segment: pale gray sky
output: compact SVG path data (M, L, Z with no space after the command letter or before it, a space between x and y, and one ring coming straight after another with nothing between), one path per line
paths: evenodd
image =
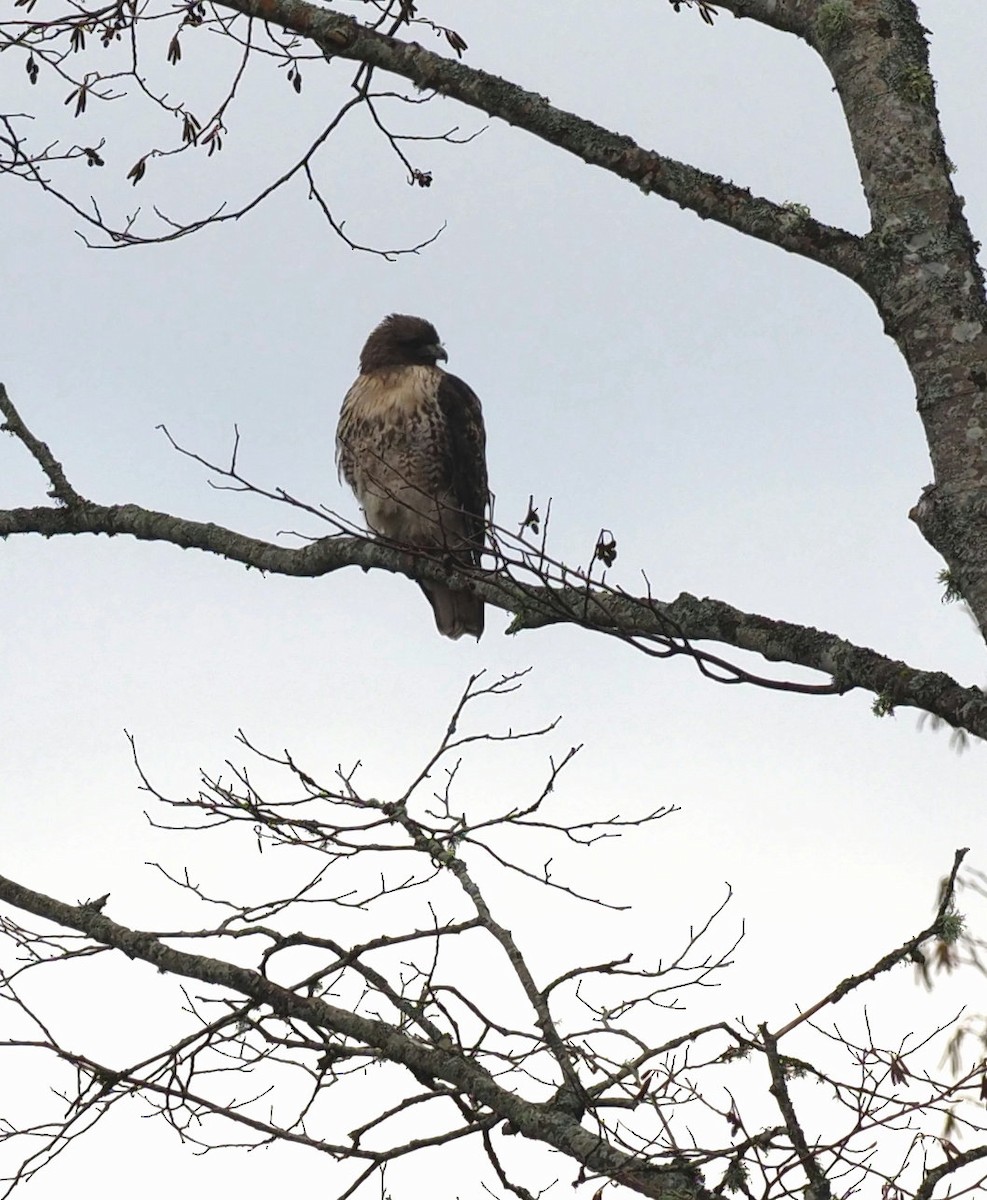
M455 370L485 402L491 482L504 525L521 520L529 493L552 504L556 555L584 560L604 525L618 538L614 582L636 589L643 569L662 598L685 590L826 630L968 683L987 683L982 646L961 610L940 605L936 558L906 516L931 474L908 375L867 299L844 279L665 204L495 122L468 146L424 146L417 161L436 175L430 190L411 189L363 127L345 132L320 166L330 200L356 240L411 243L449 222L435 246L391 264L346 249L296 186L247 218L171 245L108 252L85 249L66 210L10 179L0 189L6 307L2 378L33 432L48 442L79 491L103 503L135 502L269 537L299 519L251 499L209 490L203 472L170 450L157 424L203 455L223 458L239 425L242 466L258 481L356 516L332 464L335 420L366 332L388 311L418 312L437 324ZM470 672L534 668L523 692L492 719L513 726L565 717L544 751L527 747L473 779L477 806L531 780L548 752L585 742L565 793L574 812L634 811L668 802L683 811L596 860L576 856L569 868L636 910L598 935L616 948L660 953L734 885L721 942L748 923L735 970L716 996L721 1014L780 1021L920 928L956 846L987 866L983 747L958 755L908 711L878 722L865 695L819 699L713 686L682 661L654 662L604 638L560 628L506 638L496 611L480 644L440 640L425 602L407 580L351 571L315 581L268 578L193 552L116 540L10 539L0 550L0 641L5 873L70 902L111 891L110 915L124 923L168 927L173 899L144 862L194 863L220 886L241 886L256 859L170 839L147 828L123 729L134 732L154 778L180 792L235 752L235 730L325 767L362 757L379 791L425 759ZM665 152L857 231L866 212L836 97L811 52L790 38L723 16L712 29L664 4L625 3L617 18L582 0L544 6L482 1L443 6L478 64ZM47 1200L98 1176L102 1195L123 1195L146 1153L157 1155L148 1198L231 1185L244 1197L267 1195L276 1170L319 1178L303 1151L196 1159L169 1134L119 1110L106 1133L68 1153L30 1188L34 1200ZM314 63L301 96L259 72L230 116L227 150L192 170L153 162L145 185L104 193L118 211L157 200L189 216L213 196L243 196L286 146L303 145L324 115ZM983 65L987 12L973 0L924 5L948 148L975 232L987 230ZM42 502L43 483L19 445L0 444L4 507ZM73 997L73 1020L142 1033L140 1012L105 995ZM511 919L518 940L549 955L558 935L525 895ZM448 101L406 118L472 132L484 122ZM900 981L914 1026L932 1025L950 1006ZM208 78L208 48L190 44L185 63L193 82ZM135 118L120 113L138 154L146 146ZM895 992L873 990L894 1021ZM147 980L164 1004L175 988Z

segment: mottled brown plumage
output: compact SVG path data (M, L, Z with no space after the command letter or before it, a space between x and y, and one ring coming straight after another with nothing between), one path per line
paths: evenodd
M434 326L421 318L392 313L370 335L360 356L360 373L343 401L337 432L337 465L363 508L369 527L381 536L419 550L437 552L466 568L478 567L483 546L488 491L485 458L485 435L480 401L465 383L436 365L447 357ZM431 584L420 584L432 606L439 633L456 639L466 632L480 638L484 622L483 600L474 594Z

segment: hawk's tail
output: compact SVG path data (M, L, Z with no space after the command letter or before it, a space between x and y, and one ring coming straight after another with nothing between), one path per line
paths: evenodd
M432 607L438 631L444 636L457 640L464 634L469 634L479 639L484 630L484 603L481 597L471 593L459 591L431 584L420 584Z

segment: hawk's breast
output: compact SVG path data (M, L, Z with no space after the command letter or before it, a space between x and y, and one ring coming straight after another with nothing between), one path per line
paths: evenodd
M389 538L415 544L444 543L442 512L456 506L448 488L448 430L437 396L443 373L430 366L408 366L360 375L345 397L337 431L337 460L340 471L358 498L371 528Z

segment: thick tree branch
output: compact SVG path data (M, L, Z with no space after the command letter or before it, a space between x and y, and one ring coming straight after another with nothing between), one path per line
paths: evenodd
M987 736L987 694L978 687L965 687L943 672L923 671L822 630L746 612L713 598L700 599L685 592L669 603L653 602L656 624L661 616L672 621L690 641L712 640L756 653L769 661L786 662L830 674L842 692L859 687L876 695L880 715L890 714L897 706L918 708L981 737ZM637 625L643 630L649 623L643 601L638 601L639 611L627 625L622 622L624 614L619 603L612 606L624 632L631 633Z
M667 658L680 653L693 658L704 674L723 682L745 682L788 690L832 694L861 688L875 694L877 711L884 715L898 706L915 707L979 737L987 737L987 696L978 688L964 687L945 673L922 671L824 631L737 610L724 602L683 593L674 601L661 601L650 595L635 597L590 580L588 574L563 567L522 543L520 554L512 561L501 554L497 571L465 573L451 568L448 561L367 537L349 536L335 523L336 533L298 548L282 547L217 525L185 519L132 504L104 506L85 499L72 488L50 450L31 433L0 384L0 407L7 431L20 439L44 470L65 505L0 510L0 538L33 532L44 537L78 534L123 535L216 554L263 572L313 578L350 566L402 574L413 580L440 583L481 594L486 602L515 615L509 633L554 624L574 624L625 640L643 651ZM760 678L694 647L693 642L713 641L758 654L770 662L783 662L823 672L831 681L823 685L793 684ZM283 494L262 493L324 518L326 514ZM242 490L261 492L238 476L235 467L222 472ZM523 582L525 573L538 582Z
M0 538L33 532L46 537L76 534L122 535L215 554L264 572L314 579L346 567L383 570L413 579L475 590L488 603L516 615L510 633L551 624L575 624L630 640L654 637L717 642L756 653L772 662L783 662L823 672L834 680L838 692L861 688L875 694L884 713L899 706L918 708L976 736L987 737L987 696L977 687L965 687L945 673L922 671L827 632L742 611L722 601L683 594L673 601L625 595L601 588L536 586L481 572L468 576L448 569L444 562L368 538L337 536L323 538L301 548L286 548L213 524L184 519L135 505L105 506L86 501L69 508L36 507L0 511Z
M657 194L701 216L831 267L856 280L864 264L861 239L844 230L818 222L803 212L773 203L719 177L644 148L629 137L615 133L587 119L553 106L546 98L492 74L365 27L353 19L303 0L217 0L219 6L259 19L315 42L327 55L358 61L408 79L419 89L436 92L502 120L638 186L643 192Z
M956 192L938 114L928 51L928 36L913 0L865 0L839 8L830 2L828 21L814 30L813 43L832 74L843 107L872 221L867 268L861 280L911 370L934 472L934 487L926 491L912 515L927 541L945 558L955 587L968 602L987 638L987 517L983 496L987 464L987 305L978 249L963 211L964 200Z
M684 1167L659 1167L610 1145L563 1110L528 1101L502 1088L487 1071L458 1051L434 1047L406 1035L384 1020L366 1018L317 998L297 994L246 968L202 955L189 954L166 945L154 934L133 930L112 921L93 905L71 906L0 876L0 899L18 909L77 932L165 972L231 990L315 1030L330 1031L378 1051L381 1057L452 1085L511 1124L523 1135L550 1145L594 1173L611 1178L654 1200L715 1200L693 1172Z
M748 18L779 31L792 34L806 40L811 38L814 25L822 0L717 0L715 7L731 13L738 18Z

